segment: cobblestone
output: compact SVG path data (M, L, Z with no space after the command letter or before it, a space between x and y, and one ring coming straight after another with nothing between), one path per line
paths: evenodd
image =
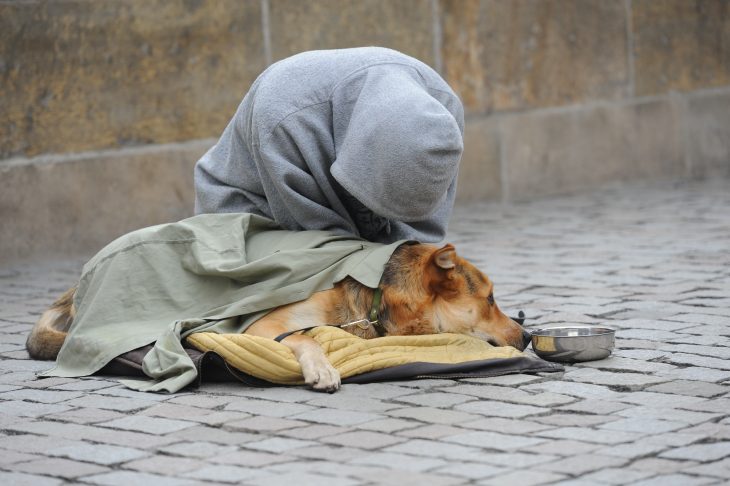
M490 417L517 418L522 418L545 413L547 409L533 406L511 404L505 407L504 402L492 401L474 401L454 407L458 410L483 415Z
M442 408L449 408L455 405L474 400L473 398L459 395L452 393L436 392L438 393L418 394L410 395L396 398L398 401L412 404L418 406L424 406Z
M164 434L195 426L195 424L187 421L175 420L153 417L148 417L141 415L126 417L98 424L101 426L116 429L145 432L155 434Z
M585 400L567 405L559 407L558 410L563 411L569 411L590 414L596 414L601 415L615 413L631 407L631 405L606 400L586 399Z
M385 451L407 454L455 460L467 460L478 461L481 452L479 446L475 447L470 447L457 444L452 444L442 441L414 439L410 441L386 448Z
M0 471L0 483L5 484L23 486L53 486L62 484L63 480L37 475L33 475L21 473L7 472Z
M344 394L340 396L337 394L327 397L317 397L307 402L310 405L317 407L324 407L361 412L379 413L385 411L401 407L401 405L385 402L381 399L372 398L369 396L363 396L359 397L351 394ZM411 393L411 390L403 390L407 393ZM400 396L396 395L393 398Z
M730 473L730 458L718 461L693 467L686 469L686 472L692 474L698 474L708 476L712 476L720 478L727 478Z
M18 390L10 391L3 393L3 398L9 400L21 400L25 402L38 402L48 404L54 404L67 401L71 399L81 396L81 393L58 391L30 389L20 389Z
M59 413L55 414L46 415L45 418L58 421L67 422L72 422L82 424L91 424L99 422L109 421L118 418L124 417L125 415L121 413L107 410L88 408L76 408L74 409L65 410Z
M428 456L421 455L413 456L398 453L380 452L373 452L369 454L365 454L352 458L349 462L353 464L364 465L377 466L414 472L420 472L433 469L440 466L446 466L449 462ZM462 461L468 461L468 458L463 458Z
M601 425L600 429L635 432L650 434L658 434L685 428L688 424L681 422L656 419L642 417L640 418L627 418L614 421Z
M225 406L225 410L230 411L243 411L247 414L260 415L272 417L288 417L298 413L302 413L316 409L314 407L296 403L278 404L269 401L257 400L248 400L244 402L238 401L229 404Z
M207 482L219 482L239 484L243 479L251 479L269 475L256 469L235 466L219 465L213 466L205 465L183 474L184 477Z
M226 427L236 430L252 431L257 432L270 432L288 429L295 427L299 427L307 425L307 423L302 421L268 417L264 416L256 416L224 424Z
M288 438L272 437L259 441L255 441L247 443L246 448L276 453L281 453L305 447L317 446L316 442L304 440Z
M199 426L186 429L169 434L169 437L175 440L190 441L206 441L218 444L230 445L235 444L241 444L255 440L260 440L260 436L257 434L235 431L229 431L222 428L203 426Z
M189 471L194 471L205 466L204 462L186 457L152 456L124 463L124 468L138 471L151 473L155 474L172 475Z
M635 459L653 455L666 449L667 446L663 444L651 444L644 442L640 443L628 444L620 444L609 447L599 449L596 451L598 454L621 457L629 459Z
M721 413L725 416L727 411L730 406L730 399L724 398L719 398L719 399L708 401L703 401L698 403L686 405L687 406L681 407L691 410L699 411L716 412Z
M460 424L464 428L495 431L499 431L506 434L517 434L521 435L541 430L549 429L554 427L548 425L544 425L537 423L543 417L534 417L535 422L523 419L510 419L495 417L490 418L486 418Z
M689 429L685 429L676 432L653 435L646 437L643 443L646 444L656 444L664 446L683 446L705 440L713 434L710 432L702 432L698 433L684 432Z
M312 473L290 473L276 476L266 476L261 478L257 478L246 482L256 486L289 486L293 484L304 486L353 486L363 484L359 480L347 478L335 478Z
M451 476L462 477L473 479L479 479L505 473L508 471L504 468L500 468L484 464L472 463L459 463L436 469L435 472Z
M172 445L159 448L158 450L168 455L172 456L177 455L188 458L193 457L204 458L216 455L221 455L238 450L236 446L224 446L209 442L184 441Z
M153 400L147 400L133 399L121 397L113 397L90 394L67 402L65 404L76 407L84 407L105 409L123 412L131 412L149 407L157 403Z
M677 448L661 454L661 457L668 458L694 460L700 462L712 461L730 456L730 442L717 442L719 443L700 444Z
M535 466L539 469L560 473L568 472L569 474L578 476L601 469L620 466L627 462L626 459L609 456L604 456L596 454L580 454L557 461L552 461Z
M426 425L398 432L398 435L407 437L427 439L436 439L461 434L465 432L465 428L456 427L448 425L431 424L433 425Z
M546 454L539 454L519 452L491 452L483 455L481 458L484 462L502 467L508 469L521 469L531 467L535 465L557 460L557 456Z
M237 383L210 383L172 395L138 393L120 386L113 377L35 379L35 372L49 368L51 363L29 360L24 350L25 337L41 311L77 278L84 257L20 263L0 269L0 483L41 485L68 482L108 485L144 484L347 485L393 484L468 485L582 485L631 484L649 486L724 484L730 480L730 193L730 181L617 188L592 193L509 205L481 204L456 208L448 237L460 253L482 267L494 282L496 301L509 316L524 309L528 327L572 323L600 324L617 329L616 349L610 359L566 366L566 373L347 385L334 395L318 394L300 387L250 388Z
M667 379L642 373L630 373L626 372L620 373L614 373L601 371L588 368L582 368L566 373L565 378L571 380L588 383L619 387L623 389L639 390L644 388L648 385L669 381Z
M661 373L662 376L673 379L682 380L690 380L705 381L713 383L726 383L730 378L730 371L713 369L711 368L691 367L693 368L682 368Z
M0 456L0 465L7 466L20 462L30 461L38 458L39 456L12 451L7 450L3 450Z
M730 440L730 422L726 421L721 423L708 422L686 429L682 432L693 433L708 433L708 438L723 440Z
M436 424L453 424L478 419L478 415L467 413L461 411L440 409L428 407L407 407L389 411L388 414L397 417L413 419L418 420L422 422Z
M686 424L698 424L722 417L722 414L701 412L696 412L672 408L634 407L622 410L615 414L626 417L671 419L669 420L682 422Z
M8 469L24 473L45 475L45 474L69 480L84 476L106 472L107 468L87 463L63 459L43 458L36 460L14 464L8 467Z
M128 471L112 471L112 472L85 477L84 480L91 483L108 486L125 486L131 484L153 484L156 486L191 486L195 484L194 481L179 479L162 475Z
M546 472L528 471L516 471L481 481L477 484L492 486L501 486L507 484L517 486L522 486L537 485L555 482L565 478L565 475Z
M544 427L544 429L553 428L556 426L570 426L589 427L613 421L619 420L620 417L599 415L579 414L570 414L552 413L554 414L534 418L535 421L546 424L550 424L553 427Z
M393 418L386 418L384 419L376 420L355 425L354 427L356 428L375 431L386 432L392 432L401 431L407 429L412 429L418 426L420 423L403 419Z
M149 448L170 443L172 439L155 435L124 431L116 431L112 432L108 429L93 426L46 421L35 421L37 422L20 423L6 427L10 430L60 438L73 437L77 439L123 446Z
M405 439L397 437L388 434L366 431L355 431L328 437L321 440L328 443L352 447L356 447L371 450L378 449L396 444L405 441Z
M570 456L593 451L601 448L604 445L584 442L578 440L566 439L557 439L544 442L536 446L529 447L524 449L525 451L532 452L539 454L566 456Z
M363 423L382 418L382 416L370 413L345 410L331 409L323 407L295 415L294 414L293 418L306 421L334 425L340 425L349 426Z
M288 437L299 438L307 440L318 439L324 437L328 437L351 431L351 428L340 427L328 425L322 425L319 424L315 425L294 428L290 430L283 430L279 433Z
M639 480L644 479L652 475L652 473L645 471L639 471L622 468L606 468L590 474L583 475L583 479L590 481L596 481L600 483L604 483L622 485L634 483Z
M589 428L571 427L564 427L562 428L539 432L538 434L545 437L576 440L604 444L617 444L627 442L633 442L641 438L644 435L634 432L616 431L598 430Z
M669 393L700 397L714 397L725 394L730 393L730 386L720 385L699 381L674 380L674 381L653 386L647 388L648 392Z
M48 454L54 456L64 457L81 461L103 465L109 465L116 464L143 457L147 455L145 451L130 448L96 444L86 444L78 446L63 447L49 450Z
M341 461L346 461L361 456L364 451L363 449L343 446L321 445L321 446L301 448L290 451L289 454L296 457L298 459L306 459L318 461L324 458L331 458L336 457Z
M82 445L86 445L83 442L65 438L42 436L27 434L19 434L0 437L0 449L3 449L4 454L6 450L13 453L18 452L38 454L46 454L48 450L61 447L68 447Z
M634 483L637 486L697 486L714 483L716 479L691 476L684 474L664 474L666 475L661 475Z
M209 457L209 461L216 464L237 465L243 465L248 467L257 468L291 460L291 458L281 455L263 452L257 452L239 449L238 450L222 454Z
M0 402L0 413L7 415L30 417L39 417L51 414L61 413L73 409L70 406L57 404L45 404L28 402L24 401L8 400L9 401Z
M445 441L472 446L509 451L510 450L520 449L541 443L545 441L544 439L529 437L524 437L517 435L510 435L494 432L479 431L444 437Z

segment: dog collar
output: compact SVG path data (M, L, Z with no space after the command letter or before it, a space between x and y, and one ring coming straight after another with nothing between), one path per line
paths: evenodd
M372 304L367 319L362 319L334 326L342 328L355 325L364 330L371 325L380 338L386 335L386 331L385 326L379 322L378 315L380 306L382 299L382 289L379 287L374 290Z
M381 303L382 297L382 289L379 287L374 290L372 306L369 315L369 322L373 327L380 337L384 336L386 332L385 326L379 322L378 317L379 308Z
M328 326L343 328L356 325L362 329L366 329L371 325L380 338L381 337L385 336L386 332L385 326L378 321L378 314L382 298L382 289L379 287L374 290L372 303L368 318L337 325L338 324L328 324ZM304 332L321 326L311 326L309 327L286 332L274 338L275 341L280 342L285 338L293 334L300 332Z

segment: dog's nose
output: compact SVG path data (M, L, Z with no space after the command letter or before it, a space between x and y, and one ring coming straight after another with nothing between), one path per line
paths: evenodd
M532 336L530 332L526 331L523 328L522 332L522 336L524 348L522 349L527 348L527 347L531 342L531 340Z

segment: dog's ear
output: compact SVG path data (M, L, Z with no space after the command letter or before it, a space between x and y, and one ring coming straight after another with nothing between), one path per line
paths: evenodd
M458 287L454 270L457 264L457 256L455 248L450 244L448 244L434 251L430 259L428 274L429 286L432 292L439 294L451 294L458 291Z
M433 260L436 266L442 269L447 270L453 269L456 265L456 252L454 246L450 244L446 244L445 246L437 250L433 255Z

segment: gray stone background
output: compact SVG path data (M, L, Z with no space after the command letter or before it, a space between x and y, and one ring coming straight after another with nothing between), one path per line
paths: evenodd
M0 484L194 484L309 485L429 484L717 485L730 483L730 101L730 0L106 0L0 1ZM297 387L262 389L211 383L170 396L128 391L110 377L36 380L35 373L51 364L29 360L23 344L30 327L51 301L77 279L82 262L113 238L138 227L182 218L192 214L192 164L217 138L256 75L272 62L302 50L382 44L418 57L436 68L457 89L467 108L466 148L460 176L459 200L448 239L493 278L497 301L510 315L523 308L530 326L570 323L602 324L617 328L617 349L608 360L567 366L565 373L464 380L429 380L346 386L335 395L322 395Z
M725 0L34 0L0 4L0 261L94 251L121 234L140 227L186 217L192 212L191 166L222 131L255 77L271 63L303 50L378 45L394 48L419 58L439 71L461 96L467 109L466 147L460 177L459 202L491 200L513 201L588 190L614 182L711 178L730 174L730 3Z

